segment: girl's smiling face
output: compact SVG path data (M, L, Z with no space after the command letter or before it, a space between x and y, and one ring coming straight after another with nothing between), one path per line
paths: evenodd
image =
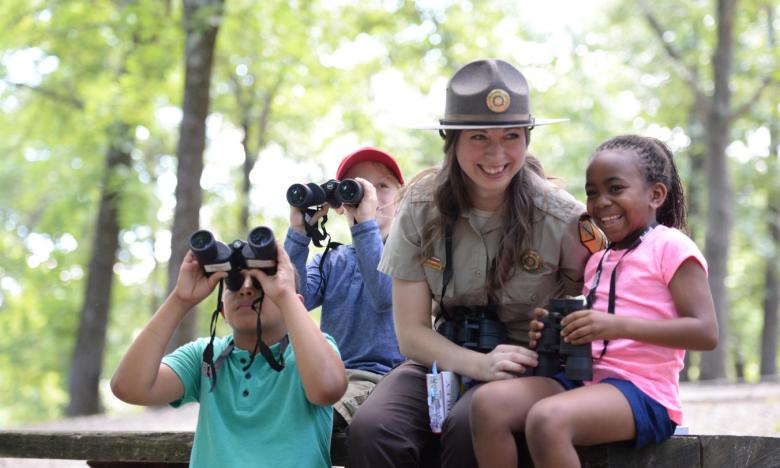
M642 169L639 158L635 151L628 149L611 149L596 153L591 160L586 171L586 179L587 211L606 235L610 242L620 242L635 233L656 222L656 210L662 205L667 193L666 187L662 182L648 183Z
M459 135L455 151L458 163L466 177L468 189L477 208L490 210L501 204L506 196L505 192L512 179L520 170L525 162L526 148L524 128L492 128L489 129L465 130Z

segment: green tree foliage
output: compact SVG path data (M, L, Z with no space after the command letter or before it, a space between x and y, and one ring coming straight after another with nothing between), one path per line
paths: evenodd
M754 167L757 149L747 149L747 141L752 139L757 126L766 133L767 103L773 102L768 93L778 76L778 53L769 41L767 30L777 30L776 24L766 21L767 12L778 7L761 1L738 1L732 15L722 20L733 22L733 66L718 71L718 51L724 48L723 38L719 43L717 5L728 2L700 1L683 3L631 1L619 4L609 22L619 26L611 31L613 43L621 42L610 53L623 55L636 73L636 84L629 88L645 106L639 119L633 121L636 127L653 131L671 143L677 154L688 190L692 232L702 248L716 238L726 239L733 226L737 229L725 248L707 248L708 258L712 266L728 261L728 270L726 276L711 274L714 292L725 286L724 295L730 299L719 306L722 314L721 331L727 332L721 341L721 351L711 356L709 377L723 377L726 370L732 378L741 361L747 359L749 372L755 377L757 358L756 333L760 328L760 300L765 289L761 264L764 260L755 248L755 240L766 236L755 237L764 229L756 220L767 215L766 204L754 190L773 186ZM712 124L715 113L726 123L724 169L714 174L706 168L713 164L712 141L715 132ZM734 187L732 196L721 190L707 192L707 183L721 177L725 187ZM737 207L731 223L726 215L712 218L717 208L729 211L732 204ZM642 29L651 35L627 33ZM726 92L731 94L725 102L719 96Z
M139 224L154 226L155 197L133 168L146 166L142 147L126 147L126 138L113 131L121 123L135 136L137 127L154 128L154 99L168 75L169 64L163 53L168 29L160 27L165 16L152 9L152 2L136 2L129 6L106 3L94 8L75 2L51 5L26 2L4 2L3 18L10 22L3 27L4 66L20 64L28 70L6 69L3 93L5 108L3 132L6 149L1 176L11 184L3 193L4 240L20 259L2 263L15 268L4 271L3 282L14 286L3 290L3 327L17 331L3 346L15 363L3 368L2 385L9 385L2 398L17 398L2 405L7 412L0 414L0 420L55 416L67 398L64 392L71 357L83 295L87 261L90 256L114 257L115 252L90 251L99 195L103 186L104 159L109 147L125 144L124 151L133 152L131 164L104 181L127 194L120 209L123 226L131 230ZM138 259L123 251L124 268L131 268ZM115 309L115 314L134 306L126 302ZM8 55L29 58L15 63Z
M571 15L573 2L560 1L534 5L513 1L312 0L272 1L226 0L216 49L207 132L200 224L231 240L245 235L247 226L269 224L280 238L286 227L284 192L272 193L258 181L267 173L280 180L314 181L330 177L336 152L366 143L382 147L397 155L408 177L441 161L441 140L435 131L409 130L409 126L432 122L442 114L445 81L460 65L479 57L500 57L517 64L532 86L532 111L536 116L569 118L569 123L535 128L530 146L550 174L563 177L574 196L583 200L584 167L594 147L609 136L630 132L655 135L671 143L696 203L693 234L703 247L708 206L702 173L704 148L698 102L683 71L694 71L704 93L711 92L715 25L713 0L651 3L664 27L663 36L684 59L677 64L642 16L639 2L605 0ZM0 253L0 327L5 333L0 349L0 425L59 417L68 401L67 382L91 256L114 254L91 251L108 149L115 143L111 130L121 123L129 128L131 162L121 177L120 229L101 383L102 391L121 354L166 293L174 212L178 145L184 78L183 3L146 0L130 2L54 2L10 0L0 3ZM764 263L775 250L765 219L777 179L776 152L757 150L766 121L777 121L777 87L766 84L767 93L745 110L730 134L729 161L737 209L727 282L731 308L729 345L744 357L747 379L757 379ZM778 81L778 50L768 46L765 8L779 8L762 0L742 0L738 11L732 89L735 107L748 102L768 76ZM336 217L330 223L335 240L348 240L347 226ZM213 297L199 314L198 334L206 333ZM215 16L205 13L199 19L208 23ZM116 400L103 398L110 409ZM283 171L272 162L285 161Z

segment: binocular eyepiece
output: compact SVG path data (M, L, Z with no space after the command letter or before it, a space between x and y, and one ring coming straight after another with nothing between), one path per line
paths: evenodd
M274 234L272 230L264 226L259 226L251 230L247 237L247 241L237 240L228 245L215 239L214 235L209 230L198 230L190 236L189 245L206 275L221 271L229 272L224 282L230 291L238 291L242 286L244 279L240 272L245 269L259 269L270 275L274 275L277 270L277 258ZM259 284L253 279L254 286L259 288Z
M552 298L548 306L548 314L541 319L544 325L536 350L538 355L538 366L533 369L533 375L551 377L563 369L568 380L592 380L592 366L591 343L576 345L561 340L561 320L566 316L571 313L585 308L585 302L581 299L570 299Z
M341 181L332 179L320 185L313 183L302 184L298 183L292 185L288 188L286 196L289 204L298 208L305 208L322 205L327 202L330 206L335 208L339 207L343 204L354 205L358 205L362 199L363 195L363 187L359 182L353 179L345 179Z

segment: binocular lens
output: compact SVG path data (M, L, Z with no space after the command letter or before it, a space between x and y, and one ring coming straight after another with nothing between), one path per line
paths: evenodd
M308 187L302 184L294 184L289 187L287 194L287 199L289 204L295 206L303 206L305 202L309 195L310 189L309 191Z
M255 247L260 248L264 247L274 242L274 237L273 233L268 227L260 226L250 231L248 238L249 243Z
M354 205L359 203L363 195L363 188L360 183L352 179L346 179L339 183L337 190L337 197L341 203L350 204Z
M192 250L202 251L206 249L214 243L214 237L209 231L203 230L199 230L192 234L190 238L190 246Z
M305 208L322 204L327 200L327 195L322 187L313 183L309 183L307 184L294 184L289 187L286 195L288 203L293 206L299 208Z

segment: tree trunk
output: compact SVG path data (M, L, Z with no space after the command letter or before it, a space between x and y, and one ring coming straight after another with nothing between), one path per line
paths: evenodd
M185 58L185 84L182 108L183 112L177 151L178 166L177 170L176 203L171 238L171 256L168 269L168 291L172 290L176 283L180 266L188 249L188 238L199 226L199 213L202 203L202 193L200 182L204 164L203 155L205 145L206 121L209 111L209 90L215 45L223 8L223 0L184 0L184 25L186 33ZM196 338L197 314L191 313L186 316L177 329L169 344L169 351Z
M777 266L780 262L780 225L780 212L776 206L768 211L774 222L769 228L773 230L772 239L775 253L768 260L765 269L765 294L763 302L764 325L762 331L760 372L762 379L773 380L777 377L778 326L778 309L780 302L780 293L778 289L778 275ZM774 203L780 203L779 199Z
M713 60L714 72L714 91L706 124L707 134L707 184L709 204L705 253L709 266L709 283L712 291L719 327L719 342L715 350L702 354L700 375L702 380L725 378L725 366L728 331L729 309L727 289L725 284L733 218L733 200L728 163L725 150L728 143L731 126L731 100L730 79L733 63L733 25L736 0L719 0L717 16L717 44Z
M87 273L87 282L84 303L81 310L79 329L69 373L69 387L70 401L65 411L68 416L87 415L102 412L99 396L99 382L105 345L113 278L113 268L119 243L118 238L119 231L118 208L121 199L122 181L130 165L130 149L123 137L127 129L123 127L118 138L112 142L106 156L106 167L102 185L98 215Z
M780 306L780 286L778 278L778 266L780 266L780 192L776 181L780 180L780 127L777 106L773 106L769 122L770 140L769 168L768 170L770 183L768 187L767 200L767 216L768 230L772 247L765 266L765 294L763 302L764 326L762 331L760 372L762 379L772 380L777 378L778 327L778 310ZM769 44L772 48L776 48L776 39L774 33L774 11L771 5L766 5Z
M254 147L250 138L254 125L250 116L255 114L253 110L255 99L251 97L246 103L242 103L240 92L236 91L237 104L244 107L242 118L242 127L244 134L242 141L242 146L245 156L245 160L243 166L241 195L239 199L241 203L239 225L241 232L248 232L250 228L249 223L249 210L251 186L250 175L257 161L259 154L265 147L268 141L268 127L271 116L273 101L281 86L284 75L284 68L279 73L275 82L265 93L261 101L260 117L257 121L257 131L256 144ZM251 88L247 94L254 97L255 89ZM236 87L240 86L240 80L235 79Z
M706 105L699 94L694 93L694 102L688 114L689 120L688 126L691 139L691 143L689 151L690 172L687 178L687 189L686 193L688 224L691 238L696 240L697 234L696 227L705 223L701 218L704 210L702 209L704 189L704 175L706 159L703 148L705 139L705 129L700 117L705 114ZM685 382L690 381L690 367L692 360L692 352L688 351L685 356L683 368L680 373L680 381Z
M242 128L244 132L241 142L245 157L242 169L242 173L241 192L239 198L240 207L239 220L239 232L242 236L249 231L249 207L251 200L250 196L251 190L250 174L256 160L256 152L251 148L250 139L251 123L246 119L242 124Z

